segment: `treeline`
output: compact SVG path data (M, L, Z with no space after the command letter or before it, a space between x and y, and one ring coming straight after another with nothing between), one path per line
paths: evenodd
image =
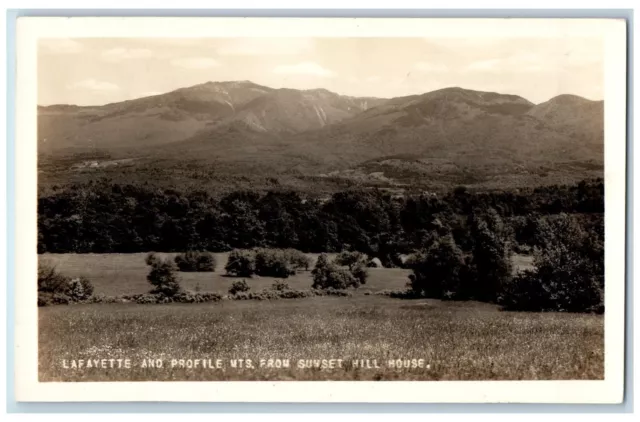
M568 186L550 186L517 191L473 192L459 187L444 195L425 193L421 195L400 196L377 190L343 191L326 198L313 198L289 191L271 191L264 194L248 191L234 192L221 197L215 197L201 191L162 190L143 185L130 185L95 183L58 188L40 196L38 206L38 251L57 253L87 253L208 250L215 251L261 247L286 249L291 248L307 252L333 252L345 250L355 250L380 258L384 265L399 265L398 256L428 247L435 237L450 235L462 251L472 248L471 227L474 217L493 209L505 223L519 247L528 248L540 243L538 226L549 216L561 213L575 214L585 229L603 234L604 186L602 179L595 179Z

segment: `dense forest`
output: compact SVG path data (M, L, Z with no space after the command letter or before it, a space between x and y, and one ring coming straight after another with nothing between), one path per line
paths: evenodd
M379 258L387 265L394 265L397 255L423 248L430 239L450 233L463 250L468 247L471 220L493 209L510 228L518 248L535 247L536 227L543 218L562 213L573 214L585 228L603 235L604 184L602 179L591 179L574 185L548 186L527 189L484 192L471 192L461 186L445 194L394 195L378 190L346 190L323 199L308 197L293 191L276 190L265 193L242 191L216 196L200 191L164 190L143 185L128 185L94 182L55 188L39 196L38 231L38 253L89 253L204 250L215 251L257 247L293 248L306 252L331 252L345 250L357 250Z

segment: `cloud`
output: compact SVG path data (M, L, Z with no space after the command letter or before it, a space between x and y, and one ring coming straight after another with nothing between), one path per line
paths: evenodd
M307 75L319 77L323 77L327 78L335 76L335 72L325 68L314 62L301 62L301 63L290 65L281 65L274 68L273 72L278 74L303 75Z
M90 78L71 84L67 86L68 89L77 90L85 90L104 93L109 92L119 91L120 87L118 85L108 82L95 80L97 79Z
M300 54L312 50L314 46L314 42L310 39L306 38L243 38L235 39L225 40L223 45L217 49L217 54L225 56L242 56L265 55L291 55Z
M427 62L419 62L414 65L414 69L424 72L433 73L443 73L449 71L449 67L441 63Z
M171 61L172 66L180 67L188 69L196 69L194 70L208 69L220 66L219 62L214 59L207 57L188 57L186 58L175 59Z
M77 41L71 39L65 38L60 38L56 39L46 39L40 40L40 45L43 49L49 53L54 54L76 54L81 53L84 49L83 44Z
M106 50L102 52L101 57L104 60L110 62L118 62L123 60L134 59L143 59L153 57L154 55L152 51L148 49L140 48L111 48L113 49Z

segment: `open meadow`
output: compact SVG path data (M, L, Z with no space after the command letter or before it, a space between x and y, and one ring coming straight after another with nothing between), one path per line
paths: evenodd
M350 297L321 297L267 301L223 301L203 304L87 304L39 308L39 372L41 381L152 380L398 380L602 379L604 375L603 316L586 314L503 312L493 305L475 302L454 302L425 299L404 300L375 295L375 291L405 288L408 269L371 269L368 281ZM96 294L113 295L145 293L150 287L145 278L148 271L143 254L65 254L61 255L42 255L40 259L56 266L57 270L70 276L87 276L94 283ZM226 293L234 278L224 276L225 254L216 254L218 267L215 273L178 273L184 288ZM293 289L309 289L311 284L310 272L303 272L285 280ZM253 290L268 288L275 279L255 277L247 280ZM525 269L531 263L527 257L516 257L516 264ZM398 369L398 363L409 366Z

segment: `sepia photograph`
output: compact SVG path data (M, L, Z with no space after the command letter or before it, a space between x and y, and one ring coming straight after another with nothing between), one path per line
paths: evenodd
M621 360L624 328L625 25L615 20L484 20L388 24L371 19L359 25L334 19L280 19L208 21L212 31L171 33L187 26L205 28L205 22L174 21L140 24L133 22L100 26L99 18L63 25L54 19L30 23L29 55L17 75L31 82L24 103L31 163L34 172L21 180L34 184L30 219L33 250L20 306L33 324L34 383L83 391L83 385L146 382L245 382L310 381L390 381L387 388L425 380L435 389L449 381L619 381L621 390L622 361L609 369L607 359Z

